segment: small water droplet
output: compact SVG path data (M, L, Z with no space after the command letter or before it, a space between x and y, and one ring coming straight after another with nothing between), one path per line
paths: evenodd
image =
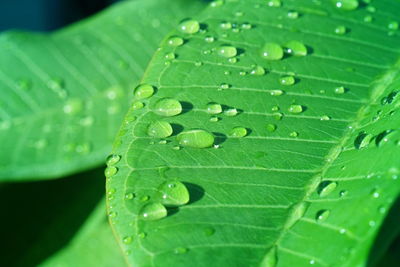
M108 213L108 217L112 219L117 217L117 213L113 211L112 211Z
M321 116L320 120L324 121L328 121L332 118L328 117L330 116L325 115Z
M140 210L139 215L141 219L146 220L158 220L167 216L167 211L164 205L160 203L156 202L152 203L149 203L143 206Z
M250 72L251 75L257 76L261 76L265 74L265 69L263 67L256 65L258 66L254 66Z
M176 58L176 54L172 52L168 53L167 54L166 52L165 57L167 60L172 60Z
M226 83L222 83L219 87L220 91L221 90L229 89L231 86L230 85Z
M197 33L200 29L200 25L198 21L194 20L185 20L179 24L178 29L182 32L188 34L192 34Z
M389 22L387 26L389 28L387 29L394 30L398 30L399 28L399 23L396 21L393 21Z
M335 33L339 35L343 35L347 33L347 28L345 26L341 25L337 26L334 30Z
M284 53L283 49L279 44L275 43L266 43L261 49L260 53L262 58L268 60L279 60L283 58Z
M233 29L232 28L232 24L229 22L223 22L220 24L220 28L224 29L225 30Z
M212 102L207 104L207 113L215 115L216 114L220 114L222 111L222 107L221 105L217 103Z
M308 53L306 46L301 42L299 41L294 40L290 41L285 45L287 53L296 56L306 56Z
M298 132L294 131L290 133L289 136L292 137L298 137L299 133L298 135Z
M195 130L184 131L177 136L177 139L180 145L187 147L196 148L204 148L211 147L214 143L214 136L210 133L204 130L199 129L195 129Z
M337 86L334 90L335 94L344 94L346 91L346 89L342 86L338 87Z
M318 222L322 222L326 220L329 216L330 215L330 211L328 210L321 210L317 212L316 217L316 221Z
M240 27L242 28L240 29L250 30L252 27L253 26L249 23L242 23Z
M181 46L184 42L184 41L181 37L175 36L173 36L169 38L167 42L168 44L169 45L175 47Z
M270 92L271 96L280 96L285 92L282 90L277 90L279 89L275 90L271 90Z
M64 113L69 115L73 115L78 113L82 111L84 106L83 101L79 99L73 98L75 99L69 99L65 104L63 108Z
M147 234L144 232L142 232L138 234L138 237L142 239L146 238Z
M299 17L299 13L296 11L290 10L289 12L288 10L287 17L290 19L297 19Z
M177 100L172 98L164 98L160 100L155 104L154 112L159 115L168 117L177 115L181 113L182 111L182 107L181 103Z
M348 193L348 191L347 190L343 190L339 192L339 196L341 197L345 197Z
M215 41L215 38L212 36L206 36L208 37L204 37L206 38L204 39L207 43L211 43Z
M136 101L132 103L132 109L134 110L138 110L143 108L144 107L144 103L140 101Z
M337 183L336 182L328 181L322 181L318 187L317 191L320 197L324 197L328 195L333 192L336 188L337 187Z
M247 129L243 127L235 127L229 132L229 136L232 137L240 138L241 137L245 137L247 134Z
M126 201L127 200L131 200L135 198L136 197L134 193L126 193L125 196Z
M280 7L282 3L281 4L281 0L269 0L267 3L268 6L271 7Z
M107 158L106 162L107 166L113 166L117 164L121 159L121 156L114 154L110 155Z
M378 189L375 189L371 191L371 194L373 198L379 198L380 197L380 193Z
M239 113L238 112L236 108L231 108L226 110L225 109L224 113L226 116L231 117L235 116Z
M187 188L184 184L178 181L167 181L160 185L159 189L158 189L161 195L161 202L166 206L180 206L184 205L188 203L190 198L188 189Z
M278 127L274 124L267 124L266 128L267 130L267 131L271 132L275 132L277 128Z
M114 166L109 166L107 167L106 168L104 174L106 175L104 176L108 178L114 176L118 171L118 169Z
M281 113L274 113L273 116L274 119L278 121L281 120L282 120L282 119L284 115Z
M150 196L146 195L144 195L140 198L140 202L148 202L146 201L150 200Z
M188 252L188 249L183 247L177 247L179 248L175 248L174 251L175 254L184 254Z
M210 4L211 7L219 7L223 5L224 4L224 0L214 0L216 1L212 1Z
M372 134L368 134L364 132L360 132L356 138L354 142L355 148L358 149L362 149L368 146L373 138L373 136Z
M220 56L227 58L231 58L237 55L237 50L236 48L232 46L225 45L217 48L217 54Z
M292 76L283 76L285 77L281 77L279 80L279 81L281 85L290 86L294 84L295 84L295 78Z
M349 11L357 9L359 4L358 0L335 0L335 4L336 8L343 10Z
M159 138L164 138L168 137L172 135L173 131L171 124L165 121L153 121L149 126L147 130L148 135L152 137Z
M369 23L373 21L373 17L370 15L366 15L365 17L364 15L363 21Z
M127 245L132 243L133 239L133 237L131 236L127 236L123 238L123 243Z
M296 104L292 104L288 109L289 112L292 113L298 114L299 113L303 112L303 106Z

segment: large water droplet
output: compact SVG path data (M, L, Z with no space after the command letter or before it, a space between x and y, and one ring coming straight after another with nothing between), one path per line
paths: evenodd
M283 76L285 77L281 77L279 80L280 84L282 85L289 86L294 84L295 82L295 78L292 76Z
M154 87L150 85L146 84L141 84L143 85L139 85L135 90L134 95L137 99L143 99L151 97L154 93Z
M220 56L228 58L231 58L237 55L237 49L235 47L231 46L221 46L217 48L217 54Z
M180 145L188 147L197 148L204 148L211 147L214 143L214 136L210 133L204 130L198 129L194 129L196 130L191 130L180 133L177 137L177 139Z
M110 155L107 158L106 162L107 166L111 166L115 165L120 161L121 157L121 156L114 154Z
M238 114L238 110L235 108L231 108L226 110L225 109L224 114L229 117L233 117L237 115Z
M189 192L186 186L182 183L178 181L167 181L169 182L164 182L159 188L159 190L161 194L161 202L166 206L180 206L184 205L188 203L190 199Z
M296 56L306 56L308 52L306 47L302 42L294 40L290 41L285 45L287 53Z
M222 111L222 107L221 105L217 103L212 102L207 104L207 113L215 115L216 114L220 114Z
M243 137L247 135L247 129L243 127L235 127L229 132L229 136L233 137L237 137L238 138Z
M163 98L156 103L155 106L154 112L159 115L168 117L177 115L181 113L182 111L182 107L181 103L177 100L172 98Z
M154 121L156 122L152 122L149 126L147 132L149 136L159 138L164 138L168 137L172 135L173 131L171 124L165 121Z
M267 131L271 132L275 132L277 128L278 127L274 124L267 124L266 128L267 130Z
M279 60L283 58L284 53L283 49L279 44L275 43L266 43L261 49L260 54L261 52L261 56L263 59L272 60Z
M185 20L179 24L178 29L182 32L188 34L192 34L197 33L200 29L200 25L198 21L194 20Z
M118 169L114 166L109 166L105 169L104 173L106 178L107 177L108 178L113 176L114 175L118 172Z
M156 202L152 203L149 203L143 206L140 210L139 215L141 219L146 220L157 220L163 218L167 216L167 211L164 205L160 203Z
M258 66L254 66L250 72L251 75L260 76L264 75L265 73L265 69L263 67L256 65Z

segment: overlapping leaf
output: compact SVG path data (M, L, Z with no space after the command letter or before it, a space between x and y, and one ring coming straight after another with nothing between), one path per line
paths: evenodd
M301 0L267 1L254 0L248 1L214 1L205 12L170 34L184 38L185 42L179 46L171 46L167 38L155 56L142 81L156 88L155 94L130 110L114 149L115 156L108 170L108 191L114 195L109 202L109 216L121 242L128 237L135 241L123 245L128 252L127 261L136 266L356 266L365 263L371 244L388 209L399 193L399 133L398 92L400 84L400 36L395 23L400 5L398 1L375 1L371 4L355 1L311 1ZM165 202L159 187L168 180L183 182L189 190L191 202L179 207L168 207L167 217L159 204ZM187 146L201 146L205 141L197 135L176 138L180 133L199 128L215 136L214 147L195 148ZM282 60L267 60L272 42L288 49ZM160 120L172 124L173 133L170 137L168 127L159 127L161 135L155 135L151 124ZM223 113L211 115L208 103L222 104ZM172 100L179 101L183 109L181 113ZM149 203L156 203L152 210L142 208ZM168 105L160 105L159 101L168 98ZM306 45L307 55L299 47ZM196 30L196 21L200 23L201 30ZM218 108L211 108L211 113L218 113ZM159 140L152 136L168 136Z

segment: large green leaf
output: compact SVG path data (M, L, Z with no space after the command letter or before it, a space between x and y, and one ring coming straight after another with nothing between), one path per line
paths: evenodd
M1 90L0 107L0 180L13 180L45 178L53 178L83 170L102 164L106 155L111 149L111 143L128 107L132 89L142 75L143 71L163 36L185 15L197 12L205 5L200 1L169 0L140 0L121 3L90 19L49 35L18 32L8 32L0 35L0 86Z
M372 242L389 207L399 193L399 103L397 92L400 85L400 38L397 21L400 2L388 0L358 2L354 0L331 1L279 0L215 1L205 12L196 17L203 29L197 32L195 22L186 22L186 34L181 27L170 34L184 37L185 43L180 46L170 46L167 38L155 56L142 81L157 88L153 97L143 100L144 108L130 110L115 146L107 171L109 192L114 197L109 202L109 216L121 243L124 238L132 237L134 242L122 245L131 252L126 259L134 266L313 266L356 266L365 264ZM184 182L190 194L190 203L179 207L168 207L168 216L154 221L166 214L161 203L183 204L185 196L180 184L168 189L162 187L167 180ZM291 48L280 61L265 59L279 54L279 47L273 53L270 42ZM206 110L209 102L221 103L225 112L213 116ZM201 129L215 135L214 146L207 148L192 148L210 145L209 135L193 132L177 135L192 129ZM169 106L159 100L170 97L180 102L184 110L176 116L164 117L180 112L170 98ZM147 135L167 136L170 128L164 122L172 123L173 135L160 140ZM307 56L302 46L299 42L307 46ZM210 109L218 113L215 106Z

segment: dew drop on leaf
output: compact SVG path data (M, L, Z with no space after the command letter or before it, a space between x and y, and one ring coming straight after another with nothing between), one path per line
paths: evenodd
M290 105L288 109L289 112L292 113L298 114L299 113L303 112L303 107L301 105L293 104L294 105Z
M354 145L356 149L362 149L368 146L370 143L373 137L373 135L365 133L366 132L360 132L356 138L354 142Z
M182 32L188 34L192 34L197 33L200 29L200 25L198 21L194 20L185 20L179 24L178 29Z
M152 203L149 203L144 205L140 210L139 215L142 220L158 220L167 216L167 211L164 205L160 203L156 202Z
M174 116L180 114L182 111L182 107L181 103L177 100L172 98L164 98L160 100L155 104L154 112L159 115L167 117Z
M274 124L267 124L266 128L268 132L275 132L277 128L278 127Z
M241 137L245 137L247 134L247 129L243 127L235 127L229 132L229 136L232 137L240 138Z
M143 108L144 107L144 103L140 101L136 101L132 103L132 109L134 110L138 110Z
M132 243L133 239L133 237L131 236L127 236L123 238L123 243L127 245Z
M288 10L287 17L290 19L297 19L299 17L299 13L296 11L292 11L291 9L289 12Z
M107 166L113 166L119 162L121 158L121 156L114 154L110 155L107 158L106 162Z
M183 247L177 247L179 248L175 248L174 251L175 254L184 254L188 252L188 249Z
M127 200L131 200L135 198L135 194L133 193L126 193L125 196L126 201Z
M327 181L322 181L318 187L317 191L320 197L324 197L329 195L330 194L336 189L337 185L337 183L335 182Z
M214 114L212 115L219 114L222 112L222 107L221 105L217 103L212 102L207 104L207 113L210 114Z
M269 0L267 3L268 6L273 7L280 7L282 5L281 0Z
M214 136L210 133L204 130L199 129L195 129L195 130L184 131L177 136L177 139L180 145L187 147L196 148L204 148L211 147L214 143Z
M316 217L316 221L319 222L325 221L329 216L330 215L330 211L328 210L321 210L317 212Z
M251 75L257 76L261 76L265 74L265 69L263 67L256 65L258 66L254 66L250 72Z
M285 77L281 77L279 80L279 81L281 85L290 86L294 84L295 84L295 78L292 76L283 76Z
M358 0L334 0L336 8L343 10L347 10L348 11L357 9L359 4Z
M220 28L224 29L225 30L233 29L232 28L232 23L228 22L223 22L220 24Z
M224 45L226 46L221 46L217 48L217 53L218 55L226 58L230 58L236 56L237 54L237 49L235 47L231 46Z
M261 49L260 54L263 59L270 60L279 60L283 58L284 53L283 49L279 44L275 43L265 43Z
M347 30L348 29L344 26L342 25L338 25L340 26L337 26L334 30L335 33L339 35L343 35L346 34Z
M168 137L172 135L173 131L171 124L165 121L153 121L148 127L147 132L149 136L157 138L164 138Z
M114 176L118 171L118 169L114 166L110 166L106 167L104 174L105 174L105 177L108 177L106 178Z
M370 15L366 15L363 19L363 21L368 23L373 21L373 17Z
M229 117L233 117L237 115L238 113L237 109L235 108L230 108L232 109L228 109L224 111L224 114Z
M275 90L271 90L270 92L271 96L280 96L285 92L282 90L277 89Z
M166 54L165 53L165 58L168 60L172 60L176 58L176 54L171 52Z
M184 42L184 41L181 37L175 36L173 36L169 38L167 42L168 44L169 45L175 47L181 46Z
M287 53L296 56L306 56L308 53L306 46L301 42L299 41L294 40L290 41L285 45Z
M394 30L398 30L399 28L399 23L396 21L393 21L389 22L387 26L389 28L387 29Z
M338 87L337 86L334 90L335 94L344 94L346 91L346 89L342 86Z
M190 198L189 192L186 186L182 183L178 181L167 181L160 185L158 189L161 195L161 201L163 205L168 206L181 206L186 204L189 202Z
M73 98L74 99L69 99L65 104L63 108L64 113L69 115L73 115L78 113L82 111L83 109L83 102L82 100Z

